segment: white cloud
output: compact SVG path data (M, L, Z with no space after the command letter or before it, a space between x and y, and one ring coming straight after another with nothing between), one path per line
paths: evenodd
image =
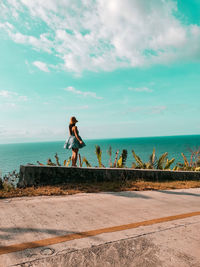
M16 104L14 103L7 103L6 106L8 107L12 107L10 108L16 107Z
M177 10L177 1L173 0L164 1L152 0L95 0L97 1L89 0L76 1L64 0L50 0L46 1L36 0L5 0L4 3L0 3L0 9L3 13L4 21L15 13L15 18L20 21L24 15L31 18L31 21L24 24L24 28L29 29L29 35L18 29L8 22L0 22L0 28L6 30L11 39L18 43L29 45L40 51L44 51L60 58L64 62L59 67L68 71L80 72L84 70L89 70L93 71L104 70L108 71L117 68L143 66L153 64L163 64L179 60L200 60L200 27L196 25L183 25L175 14ZM37 36L33 36L34 25L38 26L42 24L47 26L44 27L44 33ZM43 69L49 69L43 66Z
M12 91L2 90L0 92L0 97L2 97L8 99L10 101L12 98L12 101L27 101L28 99L28 97L26 96L20 95L17 93ZM6 103L6 104L11 106L15 106L15 104L11 103Z
M167 111L167 106L163 105L159 105L155 106L140 106L132 107L128 109L124 112L124 114L129 113L131 112L136 113L143 115L156 114L162 114L166 109Z
M97 96L95 92L85 92L78 90L71 86L70 86L66 88L65 89L65 90L74 94L75 94L86 97L91 97L97 99L104 99L101 97Z
M5 30L11 29L12 30L14 28L13 25L8 22L4 22L6 23L0 23L0 30L1 28Z
M40 69L41 70L45 72L49 72L49 70L46 63L40 61L37 61L33 62L33 65Z
M0 92L0 96L8 98L9 96L10 98L10 92L5 90L1 90Z
M18 95L17 93L5 90L1 90L0 92L0 96L7 98L11 98L10 97Z
M151 113L156 114L160 114L164 112L167 108L168 107L164 106L160 105L162 106L155 106L151 108L150 109Z
M0 111L5 111L15 109L17 107L16 103L11 102L7 102L2 104L0 102Z
M75 110L86 110L90 107L88 105L78 106L70 106L68 105L62 108L65 110L72 111L73 112Z
M142 87L138 88L140 87L136 88L129 87L128 90L136 92L148 92L149 93L153 92L153 90L148 88L149 87Z
M27 142L31 141L38 142L38 140L46 141L47 140L51 141L54 140L62 140L64 135L63 131L59 129L55 129L55 127L50 128L50 127L43 125L45 126L39 126L37 129L35 126L29 125L25 125L20 123L19 125L8 125L1 127L0 125L0 137L1 135L0 143Z
M16 33L12 31L8 28L7 27L7 31L10 37L14 42L22 44L26 44L30 45L35 49L40 51L44 51L48 53L52 53L53 43L48 39L46 34L41 34L39 38L34 37L36 36L29 35L25 35L19 32L16 32Z
M28 97L26 96L19 96L19 100L26 102L28 99Z
M89 108L89 106L87 105L83 105L82 107L81 105L79 109L84 110Z

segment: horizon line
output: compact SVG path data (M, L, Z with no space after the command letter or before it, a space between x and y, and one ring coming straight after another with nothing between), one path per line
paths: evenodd
M193 136L200 136L200 134L182 134L178 135L172 135L156 136L144 136L128 137L123 137L107 138L108 137L102 138L92 138L88 139L84 138L85 141L98 140L111 140L122 139L126 139L143 138L155 138L172 137L176 137ZM0 143L0 145L4 145L19 144L23 144L40 143L44 143L61 142L65 143L65 139L61 140L57 140L41 141L29 141L21 142L5 143Z

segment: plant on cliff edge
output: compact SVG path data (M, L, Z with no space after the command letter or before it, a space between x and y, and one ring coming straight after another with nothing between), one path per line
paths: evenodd
M71 161L71 157L69 157L68 160L64 160L63 166L64 165L66 167L68 167Z
M107 152L109 156L109 167L112 168L112 150L111 146L110 146Z
M126 163L128 153L126 149L124 149L123 148L122 153L117 163L117 167L120 168L124 168Z
M119 155L119 150L117 150L116 153L114 162L113 167L115 168L117 163L118 153Z
M200 171L200 148L196 150L191 150L190 162L187 158L184 153L181 153L184 162L182 163L178 162L176 166L175 166L173 170L191 171Z
M85 157L83 157L83 163L85 163L87 167L93 167L91 165Z
M51 158L48 158L46 165L51 166L62 166L59 161L59 158L57 152L54 157L55 157L56 161L56 165L54 162L52 162ZM64 160L63 165L63 166L68 167L71 161L71 157L69 157L68 160ZM39 161L36 162L41 166L45 166L45 164L44 164Z
M16 185L18 181L19 177L19 173L15 170L11 172L9 172L6 174L4 176L2 180L2 186L5 191L9 192L12 188L16 187Z
M100 147L101 146L96 146L95 152L96 152L97 159L99 164L99 167L105 167L102 163L102 151Z
M155 148L154 148L152 153L150 157L148 162L143 162L139 156L132 150L133 157L135 158L136 163L134 163L132 164L132 168L141 169L158 169L165 170L170 169L170 167L173 163L175 160L173 157L170 161L167 157L168 153L166 152L161 155L157 161L155 153Z

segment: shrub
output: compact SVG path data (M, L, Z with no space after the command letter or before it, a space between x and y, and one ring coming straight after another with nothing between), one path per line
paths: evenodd
M157 159L155 151L155 147L152 153L149 158L149 162L143 162L141 158L136 154L134 150L132 150L132 154L135 160L132 164L132 168L137 169L151 169L170 170L170 168L175 161L175 158L168 159L168 153L166 152L164 153ZM190 162L182 152L181 154L184 161L183 163L178 162L173 169L174 170L196 171L200 171L200 148L191 152ZM119 151L118 149L116 153L114 163L112 163L112 150L111 145L107 152L109 156L109 168L126 168L126 162L128 153L126 149L123 149L121 154L118 159ZM102 151L100 146L96 146L95 152L97 157L99 167L106 167L102 163ZM55 166L61 166L57 152L55 155L56 163L52 162L50 158L47 161L46 165ZM84 156L81 163L81 158L79 153L79 164L81 168L83 163L88 167L92 167L88 161ZM69 159L64 161L63 166L69 167L71 160L71 156ZM45 165L38 161L36 162L40 165Z

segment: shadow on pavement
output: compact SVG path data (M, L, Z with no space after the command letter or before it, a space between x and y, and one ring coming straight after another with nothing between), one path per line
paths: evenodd
M172 191L162 190L156 190L159 192L167 194L183 195L193 196L198 197L200 197L200 194L191 193L187 192Z
M27 233L44 233L56 236L62 236L74 234L78 234L84 237L86 237L88 236L83 233L85 232L80 232L61 230L48 229L34 228L28 228L16 227L2 228L1 226L0 231L0 232L4 232L8 233L8 235L4 235L0 234L0 239L5 240L9 240L13 239L13 234L18 235L24 234ZM94 236L91 237L94 238L98 240L101 238Z
M138 193L131 191L124 191L122 192L104 192L104 194L110 194L112 195L125 197L132 198L140 198L147 199L151 199L152 197L147 196L140 193Z

